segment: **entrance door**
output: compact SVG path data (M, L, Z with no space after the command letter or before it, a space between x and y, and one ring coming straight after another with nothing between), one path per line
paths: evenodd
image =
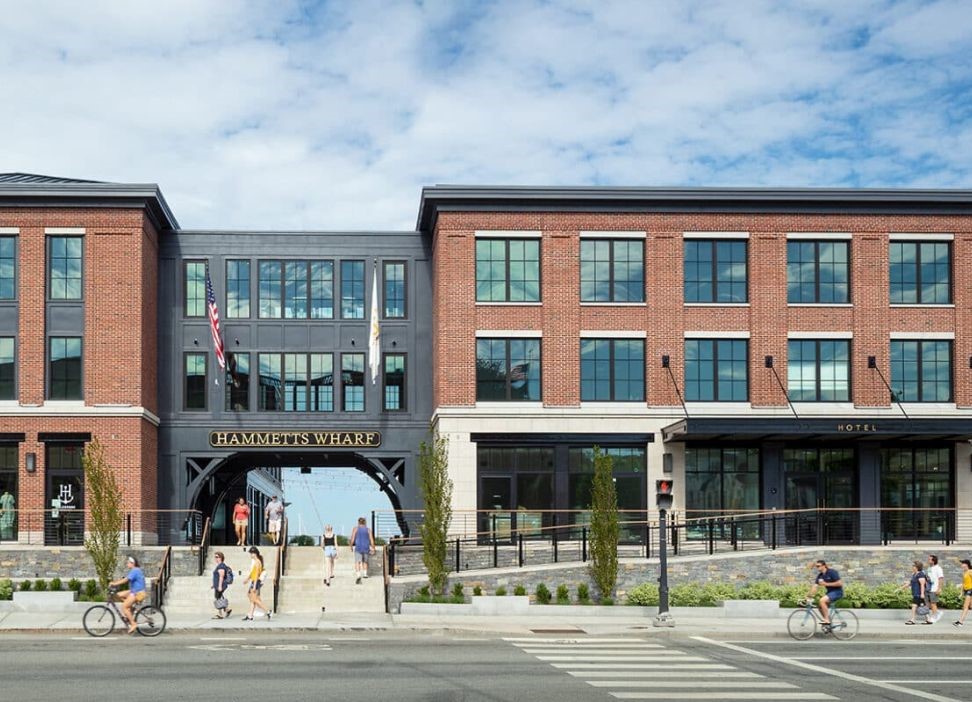
M83 545L84 539L83 484L82 475L75 472L68 473L50 470L47 474L47 484L46 489L47 499L45 517L45 545L67 545L72 546ZM57 504L51 501L57 499ZM60 505L55 509L54 504Z
M788 521L787 540L794 543L821 544L857 543L857 533L856 460L851 449L828 450L795 449L783 451L786 482L785 509L790 510L801 510Z
M508 539L512 538L513 525L511 512L512 508L512 480L510 476L482 476L480 480L480 511L481 522L477 530L482 534L495 534L497 539Z

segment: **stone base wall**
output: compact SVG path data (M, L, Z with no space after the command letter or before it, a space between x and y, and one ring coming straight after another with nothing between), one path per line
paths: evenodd
M17 581L28 579L50 579L57 576L65 582L71 578L86 579L95 578L95 569L90 557L84 547L0 547L0 579L8 578ZM138 558L147 577L155 578L160 568L165 551L165 547L135 547L120 549L116 573L119 578L125 572L124 559L129 554L133 554ZM172 548L172 576L193 575L198 574L198 549L190 547Z
M959 559L971 558L969 546L923 548L919 545L904 547L809 547L709 556L687 556L669 560L669 587L689 583L723 582L736 584L741 587L749 582L764 581L780 585L812 583L815 572L811 566L816 559L823 559L840 573L845 583L859 583L871 586L887 583L904 583L911 575L911 563L915 560L926 562L929 554L936 553L944 570L946 583L961 583ZM538 584L544 583L553 594L559 585L568 584L572 600L576 598L577 584L587 583L592 597L598 596L586 564L575 563L478 570L450 574L449 589L457 582L463 583L466 596L471 595L473 587L480 586L485 594L492 594L502 585L511 596L516 585L523 585L532 599ZM658 560L623 558L619 564L616 600L622 604L629 590L644 583L657 582L659 575ZM398 612L402 601L415 594L427 582L421 574L391 578L389 589L389 611Z

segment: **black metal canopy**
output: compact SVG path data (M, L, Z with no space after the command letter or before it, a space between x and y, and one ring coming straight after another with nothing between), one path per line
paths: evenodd
M692 417L683 419L663 428L662 433L663 442L708 441L842 441L872 440L881 441L972 441L972 418L956 418L952 417L932 418L879 417L863 418L723 417Z

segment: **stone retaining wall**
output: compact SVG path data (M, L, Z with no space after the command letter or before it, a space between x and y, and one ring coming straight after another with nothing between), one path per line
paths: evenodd
M815 573L810 566L817 559L823 559L839 571L844 581L871 585L904 582L910 577L912 560L926 561L929 553L937 554L945 572L946 583L961 582L959 558L971 558L968 547L917 546L861 547L809 547L707 556L687 556L669 560L669 586L688 583L729 582L740 586L753 581L765 581L780 585L805 583L809 586ZM485 594L492 594L502 585L511 596L516 585L523 585L532 597L538 584L544 583L554 594L558 585L567 584L574 600L578 583L587 583L593 598L597 593L586 564L574 563L479 570L450 574L449 587L458 581L464 584L466 595L471 595L474 586L479 585ZM659 574L657 559L620 559L616 599L621 604L630 589L643 583L656 582ZM398 612L402 601L414 594L427 582L421 575L392 578L389 588L389 611Z
M95 578L95 567L84 547L18 547L0 548L0 579L25 580L60 578L65 582L71 578L86 579ZM147 577L153 578L157 575L165 551L165 547L134 547L120 549L119 563L116 572L119 577L124 573L124 558L129 554L133 554L138 558ZM172 548L172 576L196 575L198 571L198 549L191 547Z

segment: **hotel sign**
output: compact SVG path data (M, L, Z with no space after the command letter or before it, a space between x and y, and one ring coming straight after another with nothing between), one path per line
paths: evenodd
M212 431L209 435L210 446L218 448L284 448L293 447L362 448L378 448L381 444L381 433L376 431Z

